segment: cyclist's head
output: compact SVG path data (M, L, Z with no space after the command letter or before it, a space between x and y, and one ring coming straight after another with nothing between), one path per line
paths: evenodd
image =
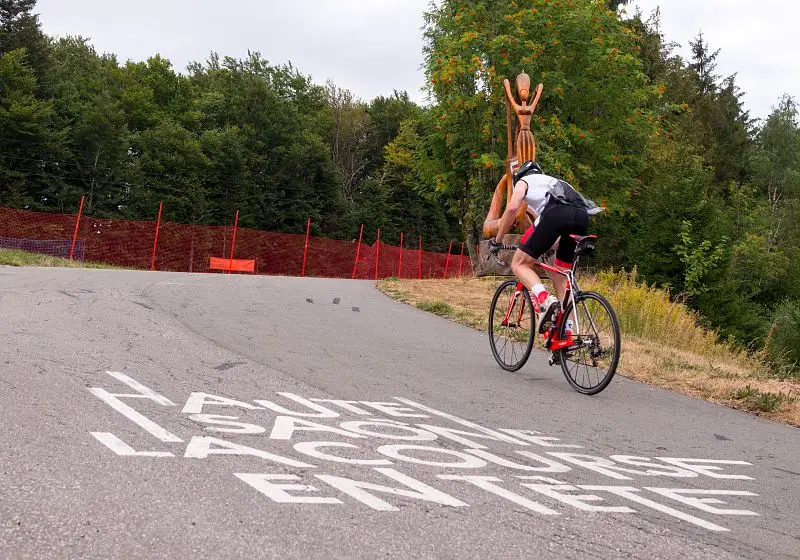
M515 171L512 169L514 183L515 183L526 176L532 174L544 174L539 164L530 160L525 162Z

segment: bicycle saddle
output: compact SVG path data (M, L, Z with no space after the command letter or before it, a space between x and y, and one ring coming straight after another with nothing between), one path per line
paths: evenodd
M571 234L570 237L575 240L576 244L575 255L586 255L591 253L596 249L597 236L595 235L580 236L580 235Z

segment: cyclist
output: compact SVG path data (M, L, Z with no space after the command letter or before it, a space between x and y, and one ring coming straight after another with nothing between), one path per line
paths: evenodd
M554 266L566 269L572 266L576 244L570 235L588 235L588 217L603 210L590 200L583 197L568 183L555 177L544 174L540 166L532 161L526 161L513 173L514 185L513 194L501 219L496 237L489 239L489 251L496 254L500 251L503 239L513 225L523 200L536 216L535 222L523 235L512 261L512 272L528 289L536 305L538 332L543 334L554 320L559 303L564 297L566 289L566 277L554 274L552 280L557 297L550 295L534 269L534 262L544 254L558 241ZM571 331L569 319L566 329Z

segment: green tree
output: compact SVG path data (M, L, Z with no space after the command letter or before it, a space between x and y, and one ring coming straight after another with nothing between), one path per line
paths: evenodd
M753 181L761 190L767 201L770 219L769 244L774 245L783 237L788 221L800 196L800 130L798 126L798 111L794 98L785 95L767 119L756 140L756 149L753 159Z
M0 54L0 204L21 208L40 210L49 209L64 211L71 210L77 203L75 195L70 193L62 179L59 165L64 153L64 132L56 129L52 126L53 108L52 102L38 99L35 94L37 80L33 72L25 63L25 52L22 49Z
M203 181L207 188L209 201L211 205L209 223L228 224L237 210L249 212L249 192L251 185L247 165L244 134L240 128L235 126L227 126L220 129L203 130L200 139L201 150L208 161L208 165L203 175Z
M436 154L441 163L430 188L462 219L466 236L476 237L476 224L483 220L493 190L502 172L502 157L506 152L503 80L524 71L546 85L537 116L532 125L539 147L539 158L548 172L562 176L593 198L607 199L610 205L621 206L634 188L643 164L645 140L659 128L656 117L647 107L658 93L655 87L648 87L636 51L638 47L635 36L604 3L585 0L558 2L535 0L528 3L450 0L426 14L426 72L432 97L437 101L432 114L435 123L427 154Z
M41 82L49 66L49 43L47 38L41 30L37 15L32 13L37 0L0 0L0 55L9 53L19 49L24 49L24 55L22 61L33 70L37 80L37 88L41 87Z
M787 299L776 309L765 347L770 360L783 371L779 370L777 374L786 373L800 379L800 300L796 299L792 300Z
M135 218L151 218L158 207L160 201L164 201L164 219L199 224L210 222L212 208L203 178L209 163L202 150L199 140L181 125L167 121L147 130L135 133L131 138L133 155L138 173L138 180L132 185L125 203L127 214Z
M61 164L66 171L67 180L86 194L85 211L89 214L112 217L119 215L119 207L125 194L125 173L129 159L127 151L129 134L126 116L121 104L120 71L114 56L99 56L87 40L79 37L67 37L54 42L52 48L53 65L48 75L54 94L55 121L68 131L69 150Z
M349 91L338 87L329 80L326 87L327 101L330 112L331 129L330 133L332 158L338 168L342 182L342 192L346 201L353 202L358 185L365 176L369 162L367 156L367 138L370 121L366 105L355 99Z
M304 230L307 217L311 217L314 235L350 235L352 227L344 209L340 176L324 138L324 91L291 67L272 67L257 53L251 53L246 60L220 59L214 54L206 65L195 64L190 67L190 83L195 101L190 113L196 116L195 125L205 130L236 130L238 150L243 160L247 178L240 177L235 164L232 172L228 164L224 180L218 174L217 185L234 182L239 195L240 223L245 226L297 233Z
M366 144L368 164L367 169L367 175L371 175L382 167L385 161L385 151L390 142L397 138L400 133L402 124L407 121L419 121L423 113L422 108L410 100L407 92L394 91L391 96L379 96L372 100L367 107L370 123L367 132Z

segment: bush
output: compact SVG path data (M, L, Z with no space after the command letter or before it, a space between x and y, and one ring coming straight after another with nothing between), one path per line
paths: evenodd
M668 291L648 285L640 281L635 268L631 273L606 271L593 275L585 275L580 277L582 289L595 290L608 298L617 315L623 335L660 342L667 346L675 347L705 355L725 354L729 349L718 343L716 333L700 327L700 316L682 303L672 300Z
M800 378L800 300L785 300L776 310L773 322L766 343L765 348L768 359L772 365L778 368L780 374Z

